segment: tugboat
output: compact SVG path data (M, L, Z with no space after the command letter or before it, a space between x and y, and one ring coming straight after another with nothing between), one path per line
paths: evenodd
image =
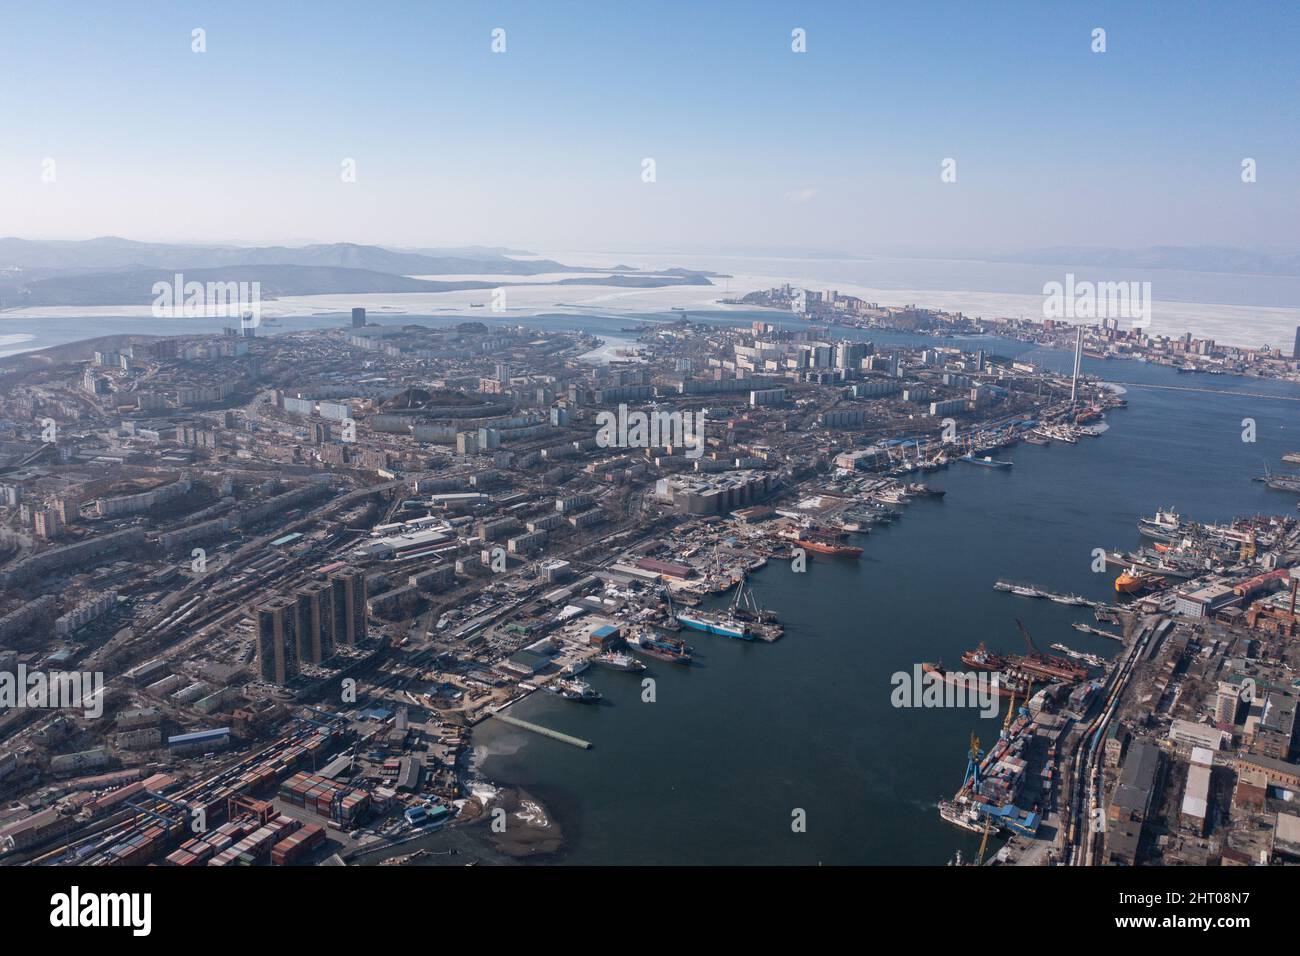
M1122 594L1136 594L1164 583L1164 578L1137 569L1135 566L1130 566L1117 577L1114 584L1116 592Z

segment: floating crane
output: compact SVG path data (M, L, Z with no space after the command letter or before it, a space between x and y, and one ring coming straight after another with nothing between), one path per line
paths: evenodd
M676 611L671 596L670 590L665 584L661 589L667 605L668 615L665 626L671 630L676 630L681 627L677 621Z
M747 576L743 573L737 583L731 607L732 614L739 619L766 622L772 622L776 620L775 612L762 608L759 604L754 594L754 589L751 584L747 589Z
M1027 629L1020 619L1016 618L1015 622L1020 632L1024 639L1028 649L1031 655L1040 655L1041 653L1034 643Z

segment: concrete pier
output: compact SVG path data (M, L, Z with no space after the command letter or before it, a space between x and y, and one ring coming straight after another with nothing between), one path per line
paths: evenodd
M505 723L549 737L582 749L590 749L593 745L587 741L523 720L500 713L492 713L492 717Z

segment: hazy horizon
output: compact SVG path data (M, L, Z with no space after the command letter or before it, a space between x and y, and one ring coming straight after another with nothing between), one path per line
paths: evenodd
M907 10L836 4L812 10L770 3L711 9L667 3L653 13L578 5L563 17L521 3L458 11L395 2L361 16L354 5L322 3L311 14L238 2L218 8L178 8L154 2L109 9L85 4L12 4L0 49L15 78L3 109L8 147L0 156L1 233L39 240L116 236L159 242L264 244L348 241L397 248L503 244L540 252L567 248L756 255L975 257L1055 248L1228 247L1255 251L1294 250L1300 209L1294 83L1299 12L1294 7L1171 4L969 8L948 2ZM1105 29L1106 52L1092 52L1096 28ZM955 160L956 182L940 180L947 159ZM1243 182L1242 162L1255 163L1256 182ZM654 182L643 181L646 159L654 159ZM802 29L806 53L791 49ZM505 52L492 52L496 29Z

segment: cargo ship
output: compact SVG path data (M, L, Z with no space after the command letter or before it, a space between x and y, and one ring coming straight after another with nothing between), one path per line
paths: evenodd
M998 697L1012 698L1025 696L1030 687L1028 682L1006 672L997 672L997 679L994 683ZM922 662L921 667L924 674L933 674L945 683L957 686L969 686L971 675L948 670L940 663Z
M1064 657L1036 652L1024 655L1016 654L999 655L989 651L982 641L975 649L964 652L961 657L963 664L972 669L1003 673L1019 681L1074 683L1088 678L1088 670Z
M1284 474L1268 474L1264 479L1267 487L1271 490L1293 493L1300 493L1300 475Z
M637 673L646 670L645 664L629 654L618 652L607 652L596 655L595 660L599 663L614 670Z
M642 634L632 638L642 652L654 658L672 663L689 664L692 659L688 645L682 641Z
M847 536L843 533L820 527L810 527L800 530L793 535L796 545L811 551L830 555L857 558L862 554L863 548L844 543Z
M1138 531L1143 536L1162 541L1172 541L1180 536L1183 525L1182 516L1170 510L1158 510L1154 518L1140 518L1138 524Z
M1182 550L1174 551L1172 545L1163 545L1155 543L1152 550L1142 548L1128 553L1106 552L1107 567L1117 567L1122 571L1136 571L1159 577L1184 579L1197 577L1213 566L1204 564L1205 556L1195 557L1199 552Z
M722 614L714 612L692 610L677 613L677 621L686 627L707 633L744 640L753 640L755 636L751 633L747 623L738 619L733 614Z
M909 483L904 486L904 490L907 494L924 497L942 497L946 495L946 490L932 488L924 484L918 483Z
M969 453L968 454L960 456L959 460L984 467L1003 469L1009 468L1013 466L1013 462L1007 461L996 460L989 456L978 457L973 454Z
M951 800L938 802L941 819L968 830L981 833L986 826L1029 837L1037 832L1041 818L1039 808L1025 809L1016 803L1024 787L1029 749L1036 727L1025 708L1021 707L1013 720L1011 713L1001 735L987 754L980 749L978 738L972 734L966 769L961 787Z
M961 657L963 664L978 670L989 671L998 671L1007 667L1007 659L1003 656L988 651L986 644L982 641L976 649L965 651Z
M1078 660L1083 661L1095 668L1104 668L1106 663L1104 659L1095 654L1077 651L1059 642L1051 645L1052 649L1062 652L1073 660Z
M967 803L960 806L950 801L942 800L937 804L942 819L955 825L976 833L984 833L984 824L980 822L980 814Z

